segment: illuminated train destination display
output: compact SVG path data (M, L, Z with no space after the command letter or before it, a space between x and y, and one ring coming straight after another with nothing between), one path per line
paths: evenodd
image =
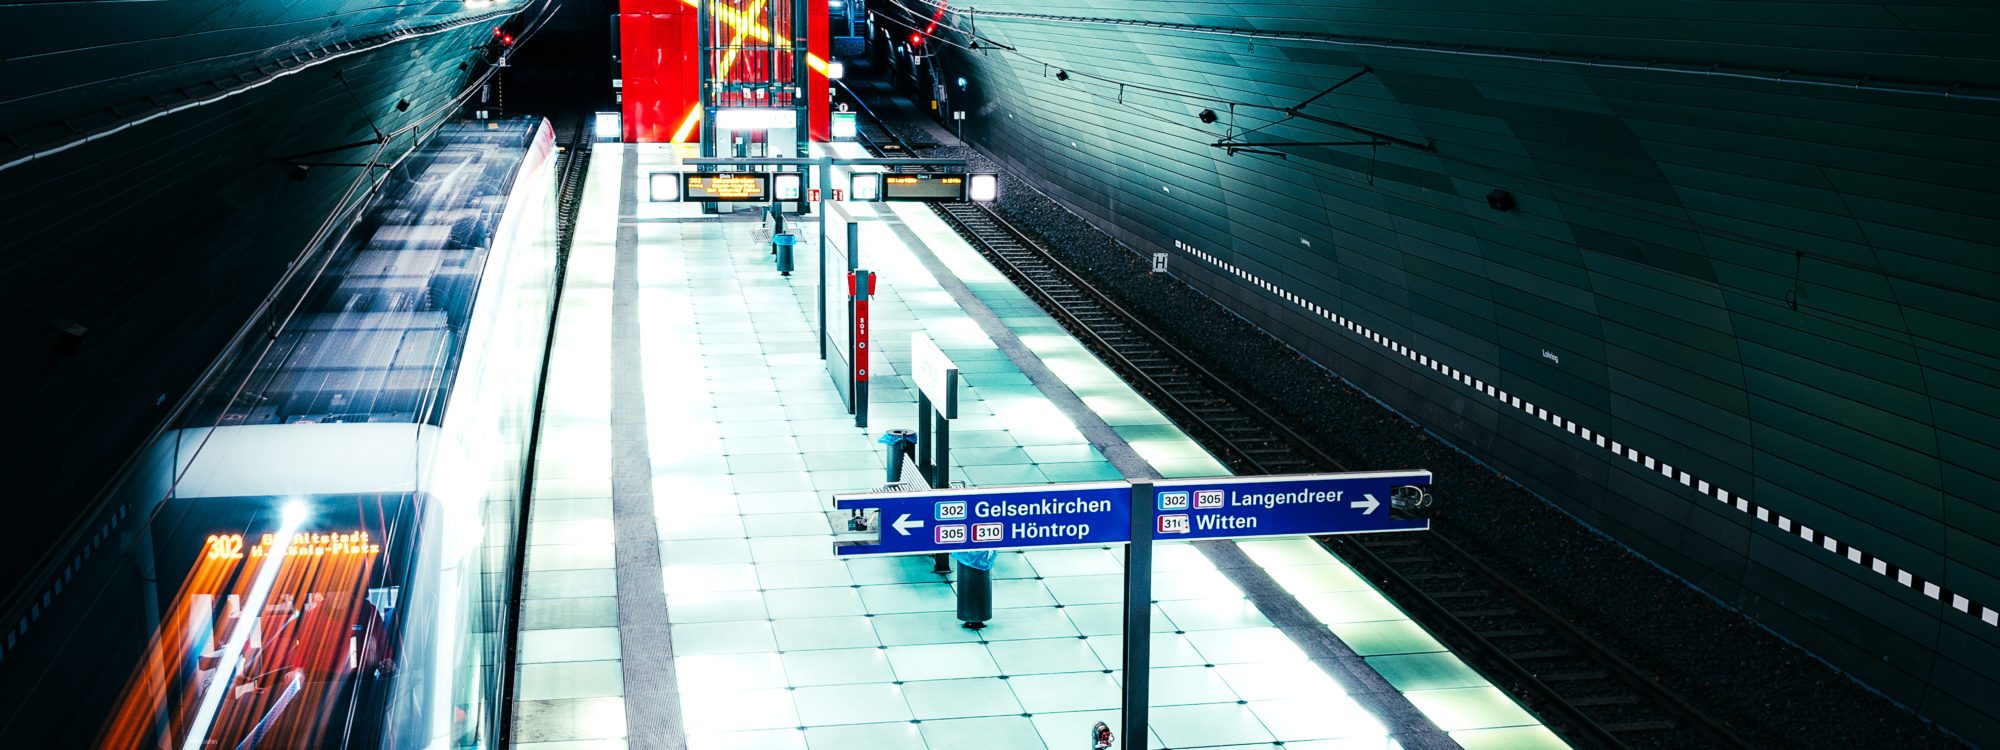
M371 541L368 531L362 531L325 533L297 532L285 537L270 533L262 534L257 543L248 549L247 556L251 558L263 557L278 549L288 556L311 556L334 555L360 556L380 554L381 544ZM235 533L211 534L207 539L205 558L209 560L242 559L246 557L244 535Z

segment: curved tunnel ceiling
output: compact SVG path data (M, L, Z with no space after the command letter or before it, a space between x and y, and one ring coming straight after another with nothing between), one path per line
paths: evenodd
M410 3L309 1L244 3L196 0L188 2L0 3L0 206L0 386L13 395L0 409L0 418L19 426L4 463L23 502L8 523L25 543L0 550L0 578L15 582L1 620L53 590L51 580L25 573L35 565L52 576L85 547L79 541L113 521L83 511L170 412L304 250L328 216L357 204L384 170L460 107L458 97L492 59L494 29L525 9L541 11L547 3L524 0Z
M1174 253L1181 277L1594 525L1888 693L1965 732L1989 731L2000 710L1968 696L2000 692L2000 629L2000 251L2000 9L1929 4L1680 2L1528 3L1433 2L1196 4L1137 0L984 1L937 16L933 2L891 0L876 7L941 20L933 46L945 53L947 107L967 111L966 136L1051 188L1137 249ZM917 29L886 17L882 25L900 38Z

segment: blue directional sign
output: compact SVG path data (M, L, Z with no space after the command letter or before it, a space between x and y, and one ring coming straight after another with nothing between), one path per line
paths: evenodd
M1131 541L1132 482L1092 483L835 495L835 506L842 510L877 509L876 542L844 542L835 548L838 555L904 555L973 550L1126 543ZM1151 483L1154 539L1166 541L1292 535L1366 533L1428 529L1426 520L1391 517L1391 497L1396 487L1430 485L1433 476L1427 470L1303 475L1160 480Z
M1156 540L1236 538L1282 535L1335 534L1415 530L1428 529L1427 520L1391 517L1391 495L1395 487L1430 484L1433 476L1427 471L1404 471L1306 475L1160 480L1153 483Z
M1059 546L1123 543L1129 539L1131 486L1124 482L1094 483L835 495L835 507L842 510L879 509L876 544L843 544L835 548L838 555L900 555Z

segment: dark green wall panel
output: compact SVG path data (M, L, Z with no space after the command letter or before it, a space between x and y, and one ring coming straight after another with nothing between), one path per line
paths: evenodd
M1933 669L2000 651L1995 567L2000 558L2000 136L1996 102L1392 49L985 15L978 31L1035 59L989 50L939 60L974 83L947 106L969 110L965 133L1142 252L1174 253L1172 272L1538 492L1880 689L1973 735L2000 720L2000 706L1947 698L1947 692L1993 681ZM1932 4L1530 0L1501 8L1468 0L1342 4L1302 1L1193 6L1161 0L1072 0L1057 8L1021 0L989 0L978 13L1037 13L1570 53L1701 61L1993 92L2000 66L2000 11ZM1359 138L1355 132L1220 101L1293 106L1367 65L1372 70L1304 110L1436 148L1275 146L1290 158L1223 153L1207 145L1238 128L1264 127L1252 139L1276 143ZM1234 267L1535 404L1530 415L1266 291L1231 271ZM1518 207L1500 214L1484 203L1495 187L1514 193ZM1183 93L1117 92L1105 78ZM1619 442L1619 454L1577 435L1576 426ZM1224 116L1210 127L1193 118L1205 106ZM1078 73L1058 83L1039 61Z

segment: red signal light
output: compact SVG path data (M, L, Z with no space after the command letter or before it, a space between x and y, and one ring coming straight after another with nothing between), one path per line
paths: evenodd
M915 46L920 45L922 41L922 36L919 34L913 33L910 38L910 45Z
M501 37L501 43L504 45L511 45L514 41L514 37L511 35L503 34Z

